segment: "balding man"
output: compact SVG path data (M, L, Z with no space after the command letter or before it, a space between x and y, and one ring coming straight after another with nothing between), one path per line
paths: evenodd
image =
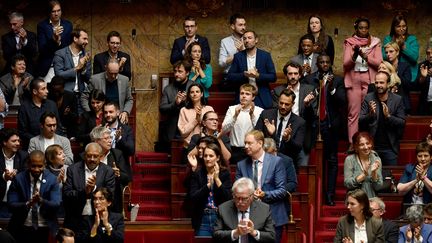
M102 149L100 145L96 143L90 143L85 147L84 161L76 163L67 168L67 179L63 186L63 198L65 210L64 226L76 231L82 216L93 215L91 201L93 191L100 187L105 187L112 192L114 192L115 184L115 179L113 170L108 165L101 163Z
M133 105L133 98L131 92L131 88L129 85L129 78L119 73L120 69L120 65L118 59L109 59L106 66L106 71L102 73L96 74L91 77L90 82L81 97L81 102L82 106L85 111L90 111L89 102L89 94L93 89L97 89L102 90L105 94L108 101L114 102L118 104L120 108L120 120L123 124L126 120L127 122L127 117L130 113L132 109Z

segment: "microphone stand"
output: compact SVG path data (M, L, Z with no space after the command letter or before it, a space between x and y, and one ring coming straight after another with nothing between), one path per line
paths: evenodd
M317 141L323 142L322 138L320 126L321 120L320 114L321 104L321 97L323 90L324 81L323 78L320 77L319 82L319 92L318 109L317 113L318 117L318 132Z
M288 195L289 201L290 214L289 215L289 222L290 224L294 224L295 223L292 211L292 195L287 189L286 191Z

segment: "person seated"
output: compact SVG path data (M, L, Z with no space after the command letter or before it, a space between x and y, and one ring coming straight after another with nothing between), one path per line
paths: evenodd
M177 62L183 60L187 49L190 44L197 41L200 45L202 50L202 55L204 60L206 64L210 64L211 56L210 47L207 38L196 34L198 29L197 22L195 18L188 15L184 20L183 26L185 35L176 39L175 40L171 52L170 59L170 63L174 65Z
M369 134L365 132L356 132L352 140L353 142L354 153L346 157L344 164L344 185L348 190L361 189L366 192L367 196L370 198L377 196L377 191L382 186L383 182L381 160L377 153L373 149L373 140Z
M366 193L360 189L356 189L347 193L346 202L346 206L350 213L341 217L338 222L333 243L369 242L384 242L384 231L382 222L374 217L370 209L369 199ZM356 230L352 229L356 228Z
M202 85L204 89L204 98L207 100L209 96L209 90L212 84L212 68L210 64L205 64L204 58L202 54L202 49L201 45L197 42L192 42L188 47L186 51L185 59L189 61L192 65L191 73L190 71L189 75L189 79L197 83Z
M219 206L216 223L214 228L213 239L217 242L232 242L238 240L241 242L260 242L271 243L275 242L275 229L269 205L253 198L255 189L253 181L245 176L236 180L232 187L232 191L233 199L226 202Z
M398 243L415 242L415 243L426 242L432 242L432 225L424 223L422 205L411 205L406 211L405 217L409 224L400 227L399 232L399 238Z
M0 87L5 97L7 104L16 106L21 104L22 100L25 96L30 98L30 90L29 86L32 79L33 81L33 76L27 72L26 67L26 61L25 56L21 54L17 54L12 58L11 63L11 71L0 78Z
M229 162L231 155L231 149L229 137L218 131L218 114L213 111L207 111L203 116L201 123L201 133L193 135L186 151L188 155L192 149L196 147L198 140L202 137L208 136L212 136L216 138L218 143L221 148L222 156L222 164L229 168Z
M71 230L67 228L60 228L57 233L55 239L57 243L74 243L75 241L75 233Z
M188 87L187 94L186 103L185 107L181 108L179 117L178 122L178 128L180 132L181 136L184 140L184 145L186 149L189 144L190 140L193 135L200 133L200 125L204 114L209 111L214 111L213 107L206 105L206 103L203 95L204 89L201 84L193 83Z
M56 103L62 126L58 129L62 132L60 133L65 135L69 138L74 138L76 135L76 128L78 124L78 107L73 92L64 89L64 79L59 76L54 76L51 81L48 85L48 98Z
M100 187L93 192L93 207L95 214L91 216L86 216L80 223L79 229L76 235L77 242L85 242L104 243L108 242L117 243L124 243L124 236L125 226L122 214L113 212L110 209L114 199L112 192L108 188Z
M45 169L45 163L44 152L37 150L30 152L26 170L19 173L13 180L8 192L8 204L12 214L11 218L8 225L8 229L18 242L48 242L49 236L54 236L58 228L57 211L61 202L61 192L56 177Z
M390 82L388 86L391 92L396 93L400 92L399 91L399 87L401 86L401 80L398 75L395 69L392 64L387 61L383 60L379 66L378 69L378 71L382 71L388 73L390 77Z
M404 195L403 204L426 204L432 202L432 167L430 166L431 162L432 148L430 145L425 142L420 142L416 147L416 163L411 163L406 165L404 172L398 183L397 188L400 195Z
M195 231L195 235L200 236L211 236L213 232L213 228L216 218L218 206L231 199L230 189L232 185L229 169L222 165L222 153L218 144L208 144L203 153L204 166L193 172L190 181L190 192L189 192L192 205L192 224Z
M45 151L47 147L53 144L57 144L61 146L64 150L66 158L65 164L70 165L74 163L72 150L71 145L69 139L63 136L56 134L57 126L57 119L54 113L50 112L46 112L41 116L40 120L41 134L30 139L28 151L30 153L35 150Z
M83 112L80 117L80 122L78 128L78 134L77 139L84 144L88 144L91 140L90 135L91 130L95 127L100 125L103 123L104 113L103 108L106 101L106 97L103 91L98 89L93 89L89 95L89 103L90 111Z
M113 58L119 61L119 73L127 77L131 81L131 60L130 55L126 53L119 50L121 46L121 37L119 32L115 31L110 31L107 36L107 42L108 50L104 52L99 53L94 56L93 63L93 74L101 73L105 71L109 58Z
M65 164L65 161L66 157L63 149L60 145L56 144L51 144L53 145L48 146L45 151L45 159L47 170L57 177L57 181L61 191L62 189L64 184L66 180L67 169L69 165ZM63 203L62 201L61 204L58 210L57 215L58 218L64 218L64 213L65 215Z
M131 88L129 84L129 80L126 76L119 74L120 65L117 59L110 58L106 66L106 72L97 74L91 76L90 81L81 96L81 100L80 101L82 106L85 111L90 111L89 102L89 93L94 89L98 89L103 91L109 101L118 104L121 112L119 117L122 124L128 124L128 117L132 111L133 103L133 99L131 91Z
M306 34L300 38L300 40L301 52L297 55L291 58L290 60L291 62L296 63L302 66L301 70L303 71L302 76L306 76L317 71L318 71L316 63L317 61L318 54L314 53L315 37L311 34Z
M13 180L19 172L26 170L26 162L28 158L28 152L20 149L20 141L19 134L17 130L12 128L4 128L0 130L0 139L2 151L0 154L0 208L0 218L10 218L10 213L7 204L7 194L11 184Z
M432 43L428 42L425 53L426 53L426 59L420 65L418 78L417 82L420 90L419 104L418 109L418 115L432 115L432 92L429 87L431 86L432 74Z
M114 171L114 175L116 179L115 184L114 199L112 207L111 206L113 212L122 213L123 211L123 190L132 180L132 174L129 162L125 160L122 152L118 149L112 148L112 144L111 133L110 129L102 126L97 126L92 130L90 134L92 141L97 143L101 146L102 150L102 157L100 158L101 162L109 166Z
M424 205L423 209L423 213L424 223L427 224L432 224L432 203L427 203L429 204Z
M385 219L382 217L385 212L385 204L381 199L377 197L372 197L374 198L369 198L370 209L373 215L373 217L381 221L383 225L384 233L384 238L386 243L395 243L398 241L398 237L399 227L396 223L391 220Z

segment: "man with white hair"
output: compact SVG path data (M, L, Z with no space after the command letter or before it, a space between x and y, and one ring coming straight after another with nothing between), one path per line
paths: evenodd
M427 242L432 242L432 225L426 224L424 222L422 205L416 204L409 207L406 211L406 219L409 223L399 228L399 243L412 242L416 243Z
M232 187L233 199L224 203L219 206L218 217L214 230L213 239L217 242L231 242L240 239L240 242L274 242L275 234L274 224L271 216L270 207L266 204L254 199L253 195L255 190L253 180L243 177L234 182Z
M369 199L370 207L370 209L374 217L381 220L383 225L384 231L384 238L386 243L390 243L397 242L398 240L398 225L392 221L391 220L383 219L382 216L385 212L385 204L381 199L377 197L374 197Z

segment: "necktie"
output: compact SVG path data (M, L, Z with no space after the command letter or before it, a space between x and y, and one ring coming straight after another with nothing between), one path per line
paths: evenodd
M257 186L258 188L258 162L260 161L256 160L255 160L253 164L253 180L256 188Z
M321 121L324 121L326 117L326 90L327 92L326 86L323 79L322 79L320 87L321 91L320 96L319 116Z
M34 203L32 206L32 214L31 212L32 220L32 226L36 231L38 228L38 207L37 203ZM37 183L38 179L36 178L34 178L33 193L34 194L38 191L37 187Z
M243 234L240 238L240 242L238 243L248 243L248 234L244 235ZM246 211L241 211L241 220L243 220L247 217L245 217Z
M283 125L283 123L284 117L280 117L278 126L276 136L276 144L279 149L280 147L281 136Z

